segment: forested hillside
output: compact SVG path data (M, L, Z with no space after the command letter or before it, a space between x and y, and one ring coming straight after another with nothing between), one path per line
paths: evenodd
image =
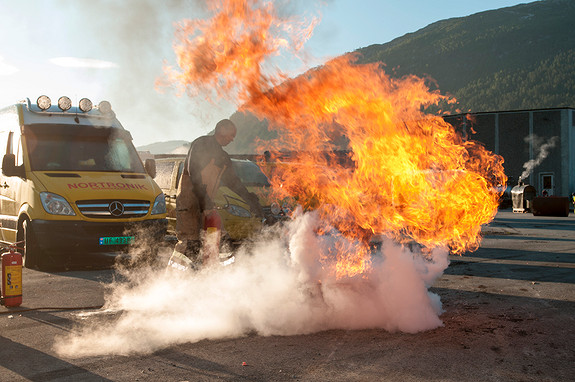
M357 50L359 64L377 62L382 63L382 69L392 76L401 76L410 74L433 79L429 82L431 87L437 86L442 93L453 95L459 102L447 111L477 112L486 111L565 107L575 107L575 0L546 0L478 13L470 16L439 21L413 33L407 34L388 43L374 45ZM270 134L265 127L266 123L237 112L232 118L238 124L238 140L228 147L231 153L253 153L252 143L257 139L268 139Z
M359 62L383 62L392 75L413 74L420 76L427 75L436 80L441 91L456 96L462 111L482 111L575 106L575 0L547 0L484 12L466 17L440 21L418 31L401 37L386 44L374 45L358 50L360 57Z

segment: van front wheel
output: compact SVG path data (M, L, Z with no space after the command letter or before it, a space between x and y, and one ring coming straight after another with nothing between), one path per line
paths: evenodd
M23 249L22 254L23 265L27 268L39 268L40 263L38 250L32 230L30 226L30 221L26 219L22 221L20 229L18 231L18 241L24 241Z

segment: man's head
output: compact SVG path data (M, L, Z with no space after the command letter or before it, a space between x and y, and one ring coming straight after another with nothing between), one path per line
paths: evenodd
M216 124L215 131L214 135L217 142L222 146L226 146L234 140L237 131L236 127L232 121L228 119L223 119Z

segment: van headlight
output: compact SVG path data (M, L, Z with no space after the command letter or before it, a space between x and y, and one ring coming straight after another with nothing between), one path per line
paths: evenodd
M161 214L167 213L166 212L166 206L165 197L163 193L160 193L155 199L151 212L152 215Z
M249 210L246 209L237 205L232 204L227 207L227 211L231 214L235 216L247 218L249 218L252 216Z
M48 214L75 216L75 213L70 205L65 198L59 195L53 193L47 192L41 192L40 196L43 207Z

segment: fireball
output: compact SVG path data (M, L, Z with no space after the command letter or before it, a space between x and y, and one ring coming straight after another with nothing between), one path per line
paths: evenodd
M335 272L338 278L369 273L370 242L382 234L401 243L417 243L425 248L446 247L458 254L477 249L481 239L481 226L491 221L497 211L499 195L493 192L494 186L506 183L502 158L486 150L480 143L465 139L439 116L425 112L431 105L456 101L429 88L424 79L413 76L394 78L386 74L379 64L357 64L355 55L342 56L293 79L286 79L284 73L264 71L265 60L289 47L299 48L309 36L316 21L305 23L278 17L271 2L256 1L221 0L209 2L215 15L208 21L188 21L180 24L179 42L176 46L180 71L169 70L171 78L193 93L203 88L234 100L240 109L269 122L269 128L276 130L278 139L265 143L265 149L273 151L287 150L296 153L290 162L276 167L272 181L278 195L296 198L305 208L315 210L321 217L317 233L338 236L344 239L319 256L328 267L335 257ZM343 150L348 160L343 162L337 155Z

